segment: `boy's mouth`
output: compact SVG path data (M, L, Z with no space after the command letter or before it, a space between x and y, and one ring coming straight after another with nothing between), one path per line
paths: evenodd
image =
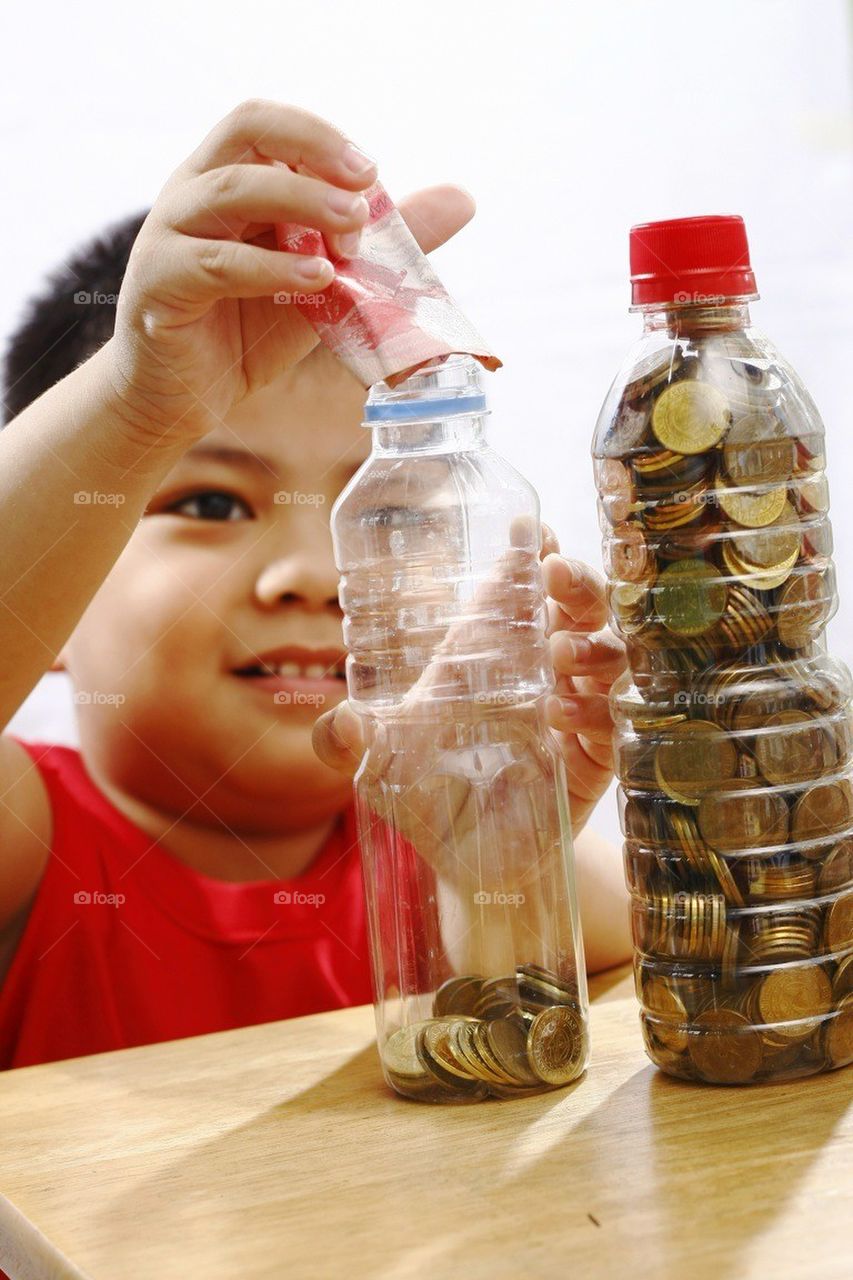
M334 696L345 692L345 652L335 648L313 649L302 646L287 646L253 656L243 663L232 669L232 673L258 691L282 695L278 701L298 702L301 695L313 695L308 705L321 706L321 695Z

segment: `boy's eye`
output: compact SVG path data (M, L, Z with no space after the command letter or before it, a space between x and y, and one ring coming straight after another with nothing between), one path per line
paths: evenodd
M252 513L243 500L225 491L205 491L190 495L171 506L169 512L200 520L219 521L232 521L252 518Z

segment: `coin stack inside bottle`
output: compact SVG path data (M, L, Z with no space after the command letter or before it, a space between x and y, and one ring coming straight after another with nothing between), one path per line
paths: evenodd
M823 631L836 603L821 425L816 409L790 370L767 357L745 331L668 338L609 400L608 426L595 458L612 624L626 640L630 669L613 692L617 757L643 1027L649 1055L663 1070L687 1078L732 1084L804 1074L853 1061L853 801L849 672L827 655Z
M383 1044L382 1055L386 1077L397 1092L424 1101L478 1101L489 1097L510 1098L567 1085L584 1072L588 1054L588 1041L576 984L534 964L521 964L514 975L492 978L470 975L451 978L434 993L432 1017L415 1021L394 1031Z

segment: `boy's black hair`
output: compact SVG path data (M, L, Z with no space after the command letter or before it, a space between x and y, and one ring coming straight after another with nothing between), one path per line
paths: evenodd
M134 215L109 227L73 254L63 266L49 277L45 288L28 303L23 320L11 337L3 360L4 422L8 421L93 354L114 332L115 306L133 243L148 211Z

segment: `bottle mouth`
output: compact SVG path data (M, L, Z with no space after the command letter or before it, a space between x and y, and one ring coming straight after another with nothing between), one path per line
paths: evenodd
M485 412L487 402L480 383L480 364L470 356L454 355L421 367L402 383L391 389L384 381L371 388L364 411L364 425L371 426L377 423L427 421L454 416L481 414Z

